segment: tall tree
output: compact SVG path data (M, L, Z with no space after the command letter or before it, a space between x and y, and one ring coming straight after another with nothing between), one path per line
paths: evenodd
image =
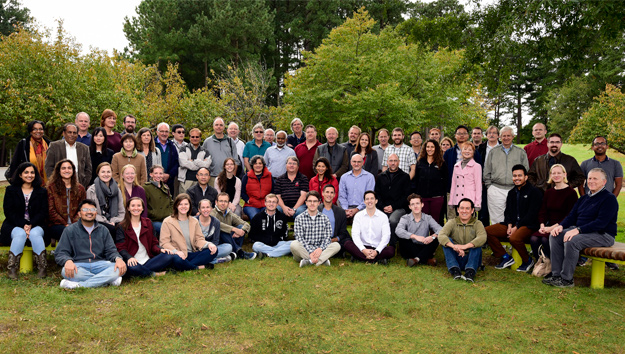
M22 7L18 0L0 0L0 34L6 36L7 36L16 30L16 26L20 26L24 27L31 22L30 10L26 7Z

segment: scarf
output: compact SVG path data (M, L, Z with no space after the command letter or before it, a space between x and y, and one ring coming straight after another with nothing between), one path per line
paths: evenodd
M461 167L464 169L468 163L471 159L471 158L469 159L462 159L461 163Z
M45 185L47 181L47 177L45 169L45 162L47 154L48 145L44 139L36 140L31 137L30 140L30 147L29 158L30 162L34 164L39 171L42 179L43 185Z
M125 149L124 151L123 147L121 151L123 157L134 158L136 157L138 153L136 148L134 149L131 155L132 156L128 156Z
M118 216L118 200L119 196L117 182L113 179L111 179L108 186L98 178L94 179L94 184L98 201L102 215L105 219L110 220L112 216Z

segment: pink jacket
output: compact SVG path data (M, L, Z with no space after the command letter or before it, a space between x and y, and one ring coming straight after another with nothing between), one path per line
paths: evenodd
M456 163L453 168L453 174L451 184L451 188L449 201L448 205L457 205L460 200L464 198L468 198L472 200L476 207L481 207L482 187L482 166L473 159L471 159L467 164L464 169L461 166L461 162Z

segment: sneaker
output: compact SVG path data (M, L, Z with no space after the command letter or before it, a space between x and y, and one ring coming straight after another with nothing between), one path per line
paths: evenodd
M608 268L612 270L619 270L619 266L617 264L609 262L607 262L605 263Z
M231 257L232 256L225 256L227 257L222 257L217 259L216 262L217 264L230 262L232 260Z
M449 273L450 273L454 280L462 280L466 279L462 276L460 269L458 267L454 267L450 269L449 268Z
M314 265L317 266L321 266L323 265L330 266L330 261L329 259L327 260L326 261L321 263L322 262L318 262Z
M308 266L312 264L310 261L311 260L303 259L302 259L299 264L300 268L302 268L306 266Z
M382 260L378 261L378 265L379 264L387 266L389 264L389 260L387 259L380 259Z
M474 283L476 274L475 270L471 269L467 269L465 272L464 277L467 282L469 282Z
M255 252L244 252L244 259L249 260L253 260L257 257L257 253Z
M412 267L418 264L420 260L419 260L418 256L417 258L411 258L407 259L406 264L408 267Z
M555 277L550 274L549 275L545 277L542 281L542 283L550 286L554 286L554 282L559 282L561 278L562 277L557 276Z
M560 277L557 277L556 279L555 277L551 284L553 286L561 288L565 288L574 287L574 281L572 280L566 280Z
M516 270L516 271L521 272L527 272L531 270L535 263L534 262L533 258L530 257L528 261L527 262L523 262Z
M80 287L80 285L76 282L65 279L62 279L60 283L60 287L66 289L74 289Z
M506 254L502 257L502 261L499 264L495 266L495 269L504 269L509 267L514 264L515 264L515 261L510 255Z
M261 260L265 258L267 258L270 256L266 253L260 252L258 254L258 259Z
M588 259L588 258L581 256L580 256L577 263L577 266L585 266Z
M231 252L229 255L229 256L231 260L232 261L237 259L237 254L235 252Z
M110 285L113 286L120 286L122 282L122 277L118 277L118 278L111 282Z

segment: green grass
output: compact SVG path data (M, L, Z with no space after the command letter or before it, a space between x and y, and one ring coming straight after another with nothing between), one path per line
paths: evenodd
M622 353L625 340L625 296L625 270L606 272L606 289L590 290L590 267L577 268L576 288L565 290L543 286L538 278L508 270L498 271L493 268L495 260L485 252L486 271L478 273L477 284L454 281L447 274L442 253L439 248L437 267L406 268L400 257L395 257L389 267L353 263L342 259L332 259L332 267L300 269L292 258L244 261L218 265L214 270L167 274L163 277L126 281L118 288L63 290L59 288L60 269L51 262L50 277L39 281L33 273L22 276L19 282L6 279L6 254L0 255L0 345L2 353L25 352L131 353L148 352L285 353L529 353ZM623 224L625 211L620 208L618 240L624 241ZM573 153L576 157L585 151L581 148ZM624 206L625 196L620 195L619 204Z

